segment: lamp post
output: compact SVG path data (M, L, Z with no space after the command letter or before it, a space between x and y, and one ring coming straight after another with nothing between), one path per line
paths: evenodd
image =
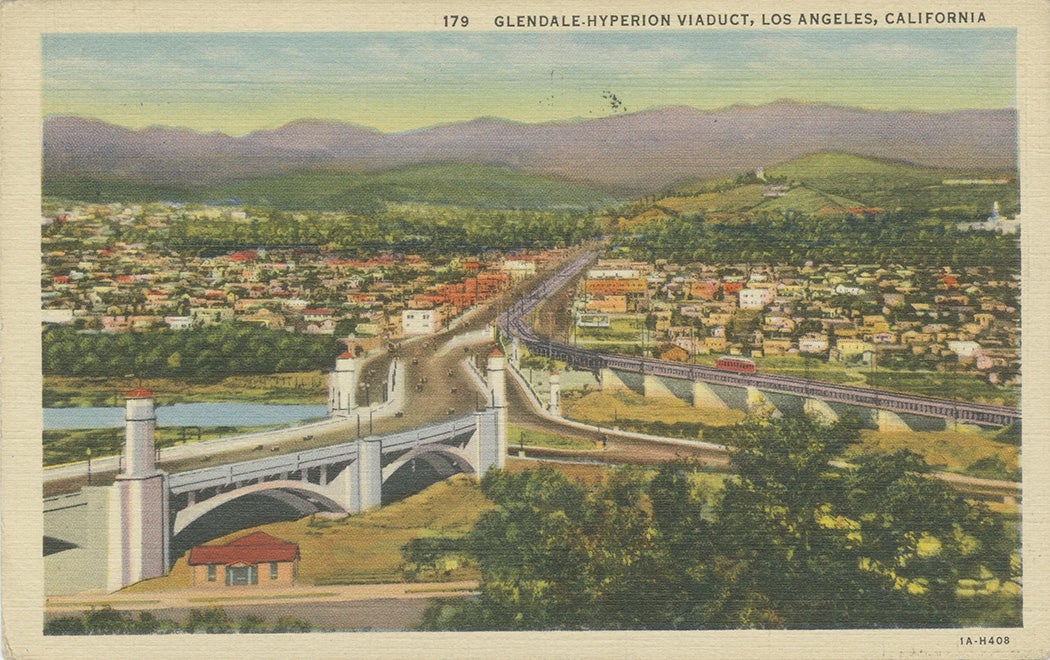
M372 435L373 433L373 409L369 407L369 434Z
M92 453L90 448L86 448L87 462L87 480L89 487L92 483L91 460Z

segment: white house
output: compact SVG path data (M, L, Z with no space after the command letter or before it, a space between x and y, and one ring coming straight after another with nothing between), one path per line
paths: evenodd
M401 324L403 336L414 336L434 334L441 329L441 321L439 312L435 309L407 309L402 312Z
M948 349L957 355L960 360L964 360L972 358L981 353L981 347L979 343L972 341L948 341L947 344Z

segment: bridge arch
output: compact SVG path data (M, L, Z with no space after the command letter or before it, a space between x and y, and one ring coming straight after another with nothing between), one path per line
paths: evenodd
M418 448L405 454L389 464L382 470L382 504L387 505L420 492L431 485L446 480L459 473L474 474L476 470L468 456L460 449L445 445L435 444Z
M332 499L325 487L307 482L287 480L261 482L216 495L179 511L176 516L172 531L173 536L177 535L194 521L223 505L253 493L261 493L293 505L295 501L285 496L290 496L315 505L315 509L347 514L346 507Z
M473 459L464 451L456 447L437 443L415 447L384 467L382 471L382 479L384 483L397 471L415 459L422 459L433 465L433 459L441 457L459 469L459 471L474 474L476 470Z
M171 533L172 558L177 557L194 545L245 528L276 521L296 519L315 513L322 512L345 514L347 510L345 506L334 499L324 487L307 482L283 480L256 483L214 496L183 509L176 514ZM243 504L243 508L237 509L238 503ZM270 516L260 519L259 515Z

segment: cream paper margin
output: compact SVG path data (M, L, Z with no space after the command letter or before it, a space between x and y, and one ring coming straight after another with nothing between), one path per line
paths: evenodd
M116 0L12 0L0 7L0 455L0 600L4 658L73 657L344 657L362 652L372 657L745 657L854 658L919 657L1038 658L1050 656L1050 610L1047 599L1048 486L1050 482L1047 349L1050 338L1050 291L1047 210L1050 206L1050 10L1047 0L888 2L840 1L776 3L770 0L696 2L625 0L570 2L511 0L505 2L411 1L368 2L241 0L217 6L204 1ZM878 16L888 11L983 11L988 21L980 26L1017 28L1017 102L1019 111L1021 200L1025 224L1022 241L1023 391L1023 539L1024 629L955 629L939 630L508 633L321 633L273 635L168 635L65 638L43 636L41 437L39 184L41 163L40 34L50 32L220 32L415 31L442 30L442 15L470 15L469 31L492 31L496 15L596 13L872 11ZM963 647L959 636L1010 635L1010 645ZM872 29L939 29L935 26L887 28ZM519 30L504 30L508 40Z

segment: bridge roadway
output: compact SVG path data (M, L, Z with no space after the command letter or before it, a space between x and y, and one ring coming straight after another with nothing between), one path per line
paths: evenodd
M745 374L704 366L647 358L632 357L589 350L541 337L528 324L525 318L548 298L579 275L598 256L593 251L577 257L499 316L498 323L502 331L516 337L535 354L564 361L575 366L594 370L609 369L744 388L751 387L767 392L788 394L857 406L947 419L962 423L996 426L1005 426L1020 421L1020 410L1010 407L904 394L892 391L850 386L791 376L759 373Z

